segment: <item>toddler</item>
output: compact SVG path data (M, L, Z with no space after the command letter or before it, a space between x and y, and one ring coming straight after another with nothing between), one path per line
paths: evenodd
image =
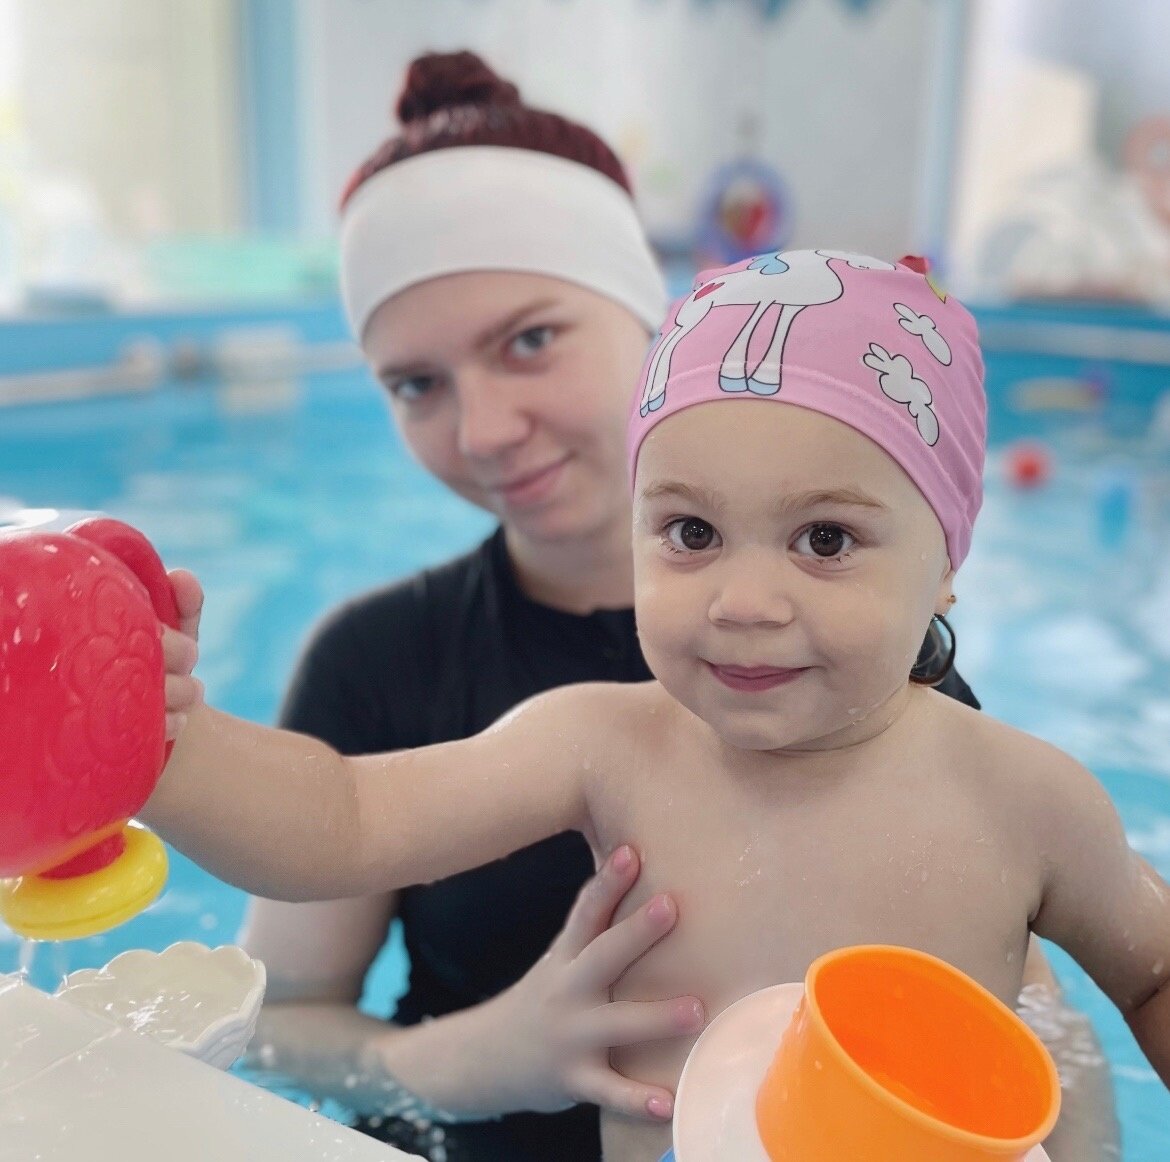
M180 667L169 679L171 708L187 718L145 818L181 850L242 889L287 900L359 895L450 875L569 828L584 832L599 859L629 836L638 842L645 868L625 912L667 888L680 905L676 935L636 963L615 988L616 999L650 999L697 991L712 1014L757 988L802 979L811 960L834 947L875 942L912 946L948 960L1011 1005L1017 999L1030 930L1066 948L1119 1007L1163 1081L1170 1083L1170 890L1129 847L1109 797L1085 768L1054 748L935 693L913 669L926 629L948 611L981 499L986 414L975 322L916 266L827 251L776 253L703 276L672 312L648 360L630 424L637 620L645 656L657 680L641 685L579 685L538 696L477 737L418 750L346 759L311 739L244 723L200 704ZM604 1115L603 1138L608 1162L654 1162L669 1146L669 1128ZM690 1044L683 1039L615 1050L615 1066L638 1079L674 1087Z

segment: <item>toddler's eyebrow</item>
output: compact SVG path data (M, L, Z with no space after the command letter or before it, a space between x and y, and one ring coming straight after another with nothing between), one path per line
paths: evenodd
M784 497L777 506L779 511L789 511L825 505L861 507L884 510L886 505L855 487L848 487L840 489L820 490L794 494Z
M818 506L861 507L879 510L885 510L887 506L856 487L850 486L837 489L816 490L786 495L777 501L775 508L779 514L800 511ZM651 501L666 497L675 497L694 504L706 511L720 510L728 504L722 495L712 490L677 481L662 481L649 486L642 495L643 500Z
M643 501L651 501L666 497L674 497L694 504L698 507L708 510L717 509L725 503L720 495L712 490L696 487L683 482L666 480L650 485L642 494Z

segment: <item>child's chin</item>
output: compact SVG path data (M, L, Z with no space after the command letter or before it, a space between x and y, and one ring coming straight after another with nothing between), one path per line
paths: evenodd
M778 751L801 745L805 740L803 733L779 728L775 725L752 726L739 723L720 723L714 728L723 742L740 750L758 752Z

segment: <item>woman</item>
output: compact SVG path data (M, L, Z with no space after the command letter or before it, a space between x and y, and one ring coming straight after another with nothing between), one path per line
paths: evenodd
M316 629L282 709L282 723L354 754L410 747L476 733L532 694L569 682L646 680L631 612L632 576L623 441L626 414L645 350L665 308L665 290L636 218L621 163L601 140L581 126L522 104L517 92L470 53L423 56L411 65L397 111L403 127L358 170L343 199L342 281L347 310L367 358L386 391L402 438L425 469L501 521L497 532L469 555L346 604ZM361 1113L360 1128L408 1150L447 1160L598 1162L597 1110L575 1102L603 1102L637 1117L670 1117L671 1094L618 1077L608 1066L609 1046L694 1031L704 1018L696 997L630 1007L607 1004L609 985L675 923L675 903L664 896L607 932L615 908L638 874L636 854L619 850L596 879L584 840L566 833L473 872L385 897L321 905L254 904L245 942L269 966L269 999L255 1043L261 1063ZM363 981L394 917L400 917L411 962L410 986L389 1025L356 1012ZM953 671L942 688L977 706Z

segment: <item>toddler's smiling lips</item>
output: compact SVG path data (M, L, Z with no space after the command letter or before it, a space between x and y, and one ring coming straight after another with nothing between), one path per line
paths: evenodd
M730 688L740 691L765 691L792 681L805 672L805 668L783 668L767 666L752 666L722 665L707 661L708 668L719 681Z

